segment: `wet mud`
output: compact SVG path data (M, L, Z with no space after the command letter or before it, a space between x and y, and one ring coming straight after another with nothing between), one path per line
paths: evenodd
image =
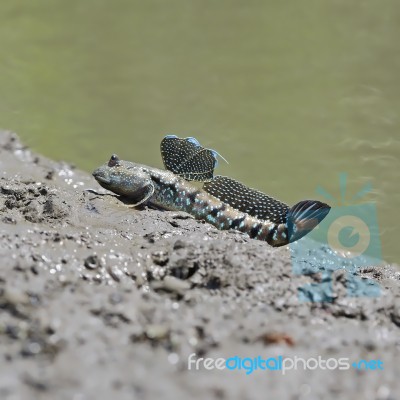
M395 265L367 266L353 273L360 279L371 279L381 286L380 296L374 297L348 297L346 271L336 271L332 276L335 296L329 302L299 301L299 288L321 281L321 273L310 268L310 274L296 275L293 271L288 248L274 248L234 231L222 232L207 224L193 220L188 214L147 209L136 210L100 188L91 175L33 153L12 133L0 132L0 324L0 399L7 399L229 399L395 399L399 397L400 271ZM285 372L259 369L247 374L245 368L236 371L188 367L188 358L193 353L198 357L257 357L348 358L352 361L365 360L382 360L384 370L297 369Z

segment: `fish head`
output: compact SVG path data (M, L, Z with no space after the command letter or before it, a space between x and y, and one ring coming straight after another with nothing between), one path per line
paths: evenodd
M149 188L152 184L151 178L147 172L138 164L132 162L120 160L117 155L113 154L108 162L95 170L92 174L98 183L104 188L122 196L128 197L134 200L140 200L145 194L149 192Z

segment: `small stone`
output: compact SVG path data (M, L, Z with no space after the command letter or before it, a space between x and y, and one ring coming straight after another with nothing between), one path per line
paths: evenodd
M3 295L3 299L8 303L13 305L24 304L29 304L29 296L22 290L18 288L14 287L7 287L4 292Z
M166 338L168 336L169 330L167 326L165 325L153 324L151 324L146 327L145 331L145 335L150 339L154 340L158 340Z
M164 266L168 263L169 259L169 257L167 251L163 250L159 250L152 253L152 259L155 264L160 266Z
M11 224L15 225L17 223L16 219L10 216L6 216L2 218L2 222L9 224Z
M109 297L109 302L114 305L117 304L121 303L124 299L122 295L120 293L116 292L114 293L112 293Z
M84 266L88 269L93 270L98 268L101 267L101 262L97 255L92 255L88 257L87 257L84 262Z
M118 266L114 265L115 266L108 267L107 270L110 275L114 281L119 282L120 282L121 279L123 275L123 273Z
M152 283L152 285L153 289L157 290L157 289L166 291L173 292L183 295L186 291L190 289L191 285L189 282L176 278L172 276L167 276L161 281L156 281Z
M187 244L183 241L179 239L174 243L173 248L175 250L181 249L187 247Z

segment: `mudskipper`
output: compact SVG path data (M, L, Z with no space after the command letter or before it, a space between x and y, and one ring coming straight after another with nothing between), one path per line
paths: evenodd
M248 234L250 238L265 241L272 246L276 247L285 245L301 238L317 226L329 212L330 208L327 204L314 200L303 200L291 207L257 190L250 188L231 178L223 176L213 176L220 156L215 150L205 148L193 137L183 139L173 135L168 135L161 141L161 153L166 171L132 162L121 160L113 154L108 162L94 171L93 175L102 187L127 198L137 206L142 204L161 209L187 212L199 220L203 220L222 230L234 229ZM203 189L197 188L191 181L203 182Z

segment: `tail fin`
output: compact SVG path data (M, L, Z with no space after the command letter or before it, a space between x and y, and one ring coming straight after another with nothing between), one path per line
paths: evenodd
M331 208L330 206L319 201L311 200L304 200L293 206L289 211L287 215L287 227L289 242L293 242L298 240L304 236L317 226L326 216L329 212Z

